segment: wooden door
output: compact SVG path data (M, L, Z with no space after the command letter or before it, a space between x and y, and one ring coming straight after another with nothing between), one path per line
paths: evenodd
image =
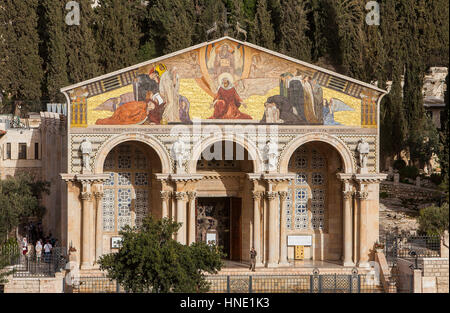
M242 247L241 232L242 234L241 217L242 203L241 198L231 198L230 218L231 224L230 240L231 242L231 260L237 261L241 261L242 258L241 253Z

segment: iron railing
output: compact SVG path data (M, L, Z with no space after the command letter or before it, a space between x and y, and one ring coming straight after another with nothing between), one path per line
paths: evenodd
M207 276L206 279L209 284L209 293L381 293L386 292L381 285L382 284L369 274L359 274L356 272L352 274L320 274L317 272L311 275L221 275L215 275ZM126 291L115 281L103 276L98 277L79 277L76 285L71 287L67 292L80 293L122 293Z
M417 258L430 257L440 257L440 236L405 236L388 234L382 241L384 245L384 252L389 265L395 264L398 258L406 259L414 262Z
M56 272L57 272L64 268L67 262L67 249L64 247L54 247L51 253L46 256L43 252L39 258L33 251L25 255L15 253L15 252L8 255L10 265L13 266L13 277L54 277Z

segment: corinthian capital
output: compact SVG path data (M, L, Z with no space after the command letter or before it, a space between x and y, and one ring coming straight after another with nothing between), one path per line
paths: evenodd
M368 196L368 192L366 191L359 191L357 194L358 198L362 200L367 200Z
M346 200L352 199L352 197L354 193L353 191L344 191L343 194L343 198Z
M190 191L186 193L188 194L187 195L189 200L194 200L196 198L197 194L195 191Z
M259 191L253 191L252 194L253 199L258 200L260 200L262 198L263 194L263 192Z
M289 194L287 191L280 191L278 192L281 200L284 201L286 200Z
M269 191L271 192L265 192L265 194L266 198L270 201L271 200L275 200L278 194L279 193L275 192Z
M94 196L96 200L99 200L103 198L104 193L100 191L96 191L95 193L94 191Z
M92 193L90 192L82 192L81 195L81 200L85 201L87 200L91 200L92 198Z
M170 191L161 191L161 199L166 201L170 199L171 193Z
M186 200L186 192L175 192L175 199L178 200Z

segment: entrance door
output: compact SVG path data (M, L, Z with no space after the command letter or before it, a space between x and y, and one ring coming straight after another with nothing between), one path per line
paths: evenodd
M230 214L231 226L231 260L238 261L242 261L242 254L241 256L242 248L241 232L242 228L241 224L242 198L231 198L231 210Z
M209 231L217 231L217 244L223 248L223 252L226 254L225 258L230 259L230 205L231 203L230 198L220 197L199 197L197 203L196 232L197 236L196 240L206 242L206 233Z

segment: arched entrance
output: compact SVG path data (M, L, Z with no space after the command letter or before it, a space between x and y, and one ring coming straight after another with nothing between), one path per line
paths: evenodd
M125 141L112 148L107 154L103 164L103 173L109 174L108 180L103 183L102 216L102 223L103 241L110 240L111 237L118 235L119 231L126 225L132 226L140 226L144 217L150 213L158 215L161 210L160 195L161 183L155 179L153 174L161 172L162 165L160 159L154 149L142 142L136 141ZM104 246L103 253L109 253L108 245Z
M247 173L254 173L255 162L247 149L240 144L233 141L224 140L212 143L203 150L196 162L195 172L204 176L196 185L196 241L205 241L216 236L217 244L222 246L227 259L238 261L246 259L246 251L250 250L251 239L252 201L251 196L252 184L247 177Z
M342 253L342 191L341 182L335 174L343 170L343 161L338 151L332 146L324 142L308 142L297 148L289 159L288 166L288 173L295 174L295 180L289 184L285 210L286 210L286 225L287 235L300 235L311 236L312 240L311 246L304 246L304 258L312 260L340 260ZM294 252L294 247L288 247L289 259L293 258Z

